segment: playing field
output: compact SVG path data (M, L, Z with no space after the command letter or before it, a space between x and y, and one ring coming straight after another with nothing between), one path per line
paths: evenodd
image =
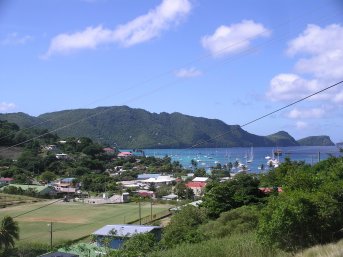
M80 203L69 202L67 203L59 202L23 215L14 219L19 222L20 234L20 239L18 243L25 242L31 242L50 243L50 229L49 224L53 221L53 240L54 244L64 241L77 239L88 235L105 225L110 224L121 224L130 222L139 218L139 210L138 203L134 203L107 205L92 205ZM44 202L11 207L0 210L0 218L8 214L13 217L45 205L50 202ZM141 217L150 215L150 203L141 203ZM168 209L170 205L153 205L152 209L154 214Z

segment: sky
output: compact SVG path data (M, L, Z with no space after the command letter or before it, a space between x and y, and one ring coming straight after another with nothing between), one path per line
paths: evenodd
M239 0L87 0L0 0L0 113L22 112L35 116L48 112L70 109L125 105L153 112L178 112L189 115L221 120L228 124L244 124L333 84L343 80L343 2L339 0ZM334 142L343 141L343 83L333 88L296 105L244 127L248 132L260 135L267 135L284 129L297 139L312 135L329 135Z

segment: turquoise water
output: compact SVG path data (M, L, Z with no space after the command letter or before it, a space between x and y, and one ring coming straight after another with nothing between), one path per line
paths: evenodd
M296 147L281 147L277 148L269 147L254 147L252 151L250 147L219 148L207 148L185 149L144 149L146 155L162 158L167 155L172 158L173 161L178 161L182 164L184 168L191 168L191 160L193 159L197 161L198 167L202 167L209 170L218 163L222 165L226 164L230 162L234 163L236 160L245 165L247 165L251 172L260 172L258 168L262 163L266 168L267 164L266 156L272 157L273 151L277 150L277 149L282 151L282 155L278 157L281 163L285 157L290 157L291 160L304 161L310 164L314 164L321 160L325 159L332 155L337 157L340 153L338 148L335 146L323 146L319 147L301 146ZM253 160L251 163L247 163L246 159L250 159L251 152L253 152Z

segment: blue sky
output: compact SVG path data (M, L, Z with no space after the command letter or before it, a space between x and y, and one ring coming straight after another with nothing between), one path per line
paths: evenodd
M282 106L343 79L343 3L338 0L264 0L218 1L200 0L152 0L148 1L108 0L0 0L0 113L23 112L36 116L43 113L69 109L124 105L145 109L151 112L179 112L190 115L219 119L228 124L243 124ZM343 84L317 97L243 128L252 133L265 135L285 129L297 139L311 135L329 135L336 142L343 141L342 130Z

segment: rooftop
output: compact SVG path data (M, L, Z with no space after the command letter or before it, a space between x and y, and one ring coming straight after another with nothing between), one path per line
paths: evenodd
M122 237L130 237L136 234L152 232L151 231L155 229L159 229L162 227L156 226L135 225L117 224L119 225L107 225L99 229L93 233L93 235L110 236L112 232L114 232L113 236Z

